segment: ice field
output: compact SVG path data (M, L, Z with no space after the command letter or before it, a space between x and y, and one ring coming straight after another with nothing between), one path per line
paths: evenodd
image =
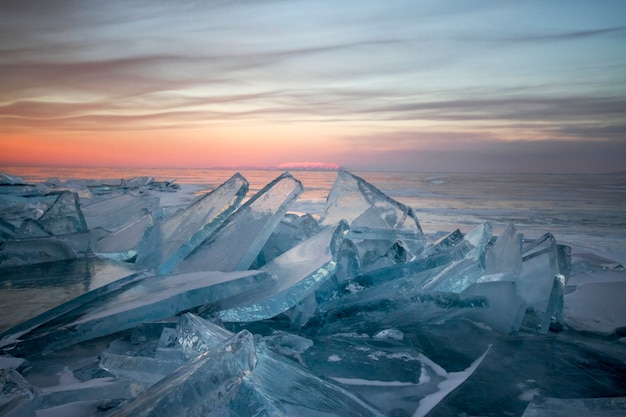
M569 176L326 172L214 171L207 173L180 170L177 180L157 180L146 175L113 180L113 173L82 173L88 180L3 174L0 178L0 362L3 386L0 408L1 416L446 416L453 415L532 416L575 415L614 416L626 414L626 212L624 175Z

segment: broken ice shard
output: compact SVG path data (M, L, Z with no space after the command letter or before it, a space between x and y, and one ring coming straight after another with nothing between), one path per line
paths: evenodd
M507 224L506 228L497 238L494 244L488 247L485 256L485 274L489 274L502 273L506 274L506 279L511 280L517 279L522 268L522 255L523 235L517 232L514 224Z
M165 274L170 272L201 243L210 236L225 219L238 207L248 190L248 182L238 172L216 189L202 196L186 208L177 212L170 217L156 223L153 228L149 230L144 240L138 249L139 255L136 263L141 266L156 268L158 273Z
M107 258L120 261L127 261L132 259L137 256L137 247L141 241L142 235L152 226L154 221L151 214L146 213L134 221L126 225L122 228L101 238L94 243L92 250L97 255Z
M164 319L189 309L216 302L223 298L228 298L244 291L250 291L264 281L270 279L270 275L262 271L251 271L229 272L210 271L166 276L151 276L128 285L120 291L102 299L93 300L70 312L66 316L58 318L55 326L38 330L26 335L16 349L25 352L39 351L50 352L82 341L89 340L131 328L145 321Z
M207 415L212 411L223 408L226 402L235 395L243 378L255 368L257 361L252 334L245 330L222 342L214 348L200 354L190 362L161 380L135 399L121 405L108 414L107 417L136 416L140 417L173 416L202 416Z
M479 296L436 291L424 292L419 285L411 285L410 279L406 280L399 279L374 287L369 288L324 303L319 306L320 312L304 327L307 333L323 335L354 332L372 335L381 330L389 328L405 329L455 317L467 315L470 310L488 308L488 299L484 296Z
M307 239L320 232L321 228L317 221L309 214L305 214L301 216L288 212L278 225L259 254L257 258L250 269L257 269L298 244Z
M548 232L540 238L527 242L524 247L520 276L516 282L519 294L526 303L528 311L524 320L523 326L543 334L548 332L552 316L556 314L555 308L561 305L555 300L551 300L553 291L560 291L559 285L555 285L555 277L559 274L558 263L558 250L555 238Z
M273 317L289 309L314 291L333 274L336 268L336 253L347 231L347 224L343 221L336 227L330 227L296 246L262 267L262 270L272 275L273 279L266 281L252 290L229 299L224 299L218 303L218 315L224 322L242 322L262 320Z
M228 271L248 269L253 262L275 228L284 216L289 204L299 196L303 189L302 184L288 173L284 173L261 190L224 221L218 229L179 264L176 270L180 272L185 272L207 270Z
M382 417L382 414L357 396L335 384L317 377L301 366L259 345L256 350L257 365L243 380L238 392L228 404L233 415L242 416L260 415L282 417L294 416L333 415L341 416L356 415L366 417L375 416ZM203 352L233 334L223 328L191 314L187 314L181 318L179 341L183 347L187 346L188 352Z
M42 227L52 235L60 235L87 231L87 225L81 209L79 205L78 197L75 193L69 192L62 192L55 201L38 220Z
M346 171L340 171L328 196L324 213L320 221L322 225L331 225L336 224L342 219L347 221L351 228L366 227L372 229L400 229L411 234L411 239L404 242L406 246L414 256L422 250L425 241L422 230L414 210L410 207L391 198L363 179Z
M107 231L112 232L118 230L126 225L134 222L147 213L155 213L159 206L159 198L150 196L135 196L126 194L115 196L108 196L105 198L100 198L95 201L83 206L83 211L87 225L91 229L101 228Z

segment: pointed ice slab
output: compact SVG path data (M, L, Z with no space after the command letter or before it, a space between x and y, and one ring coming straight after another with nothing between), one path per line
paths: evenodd
M178 265L177 270L181 272L186 272L207 270L228 271L248 269L271 234L285 214L288 206L303 191L302 184L288 173L284 173L261 190L235 212L205 241L200 245L185 259Z
M553 299L552 293L560 291L562 300L562 292L561 285L555 282L555 277L559 274L558 263L558 250L555 238L548 232L541 237L525 244L522 261L522 270L516 283L520 295L527 305L528 311L523 324L525 328L532 329L542 334L546 334L549 330L549 326L553 315L557 314L555 308L559 307L558 300ZM558 293L553 296L558 298ZM562 312L558 312L559 317Z
M213 349L202 353L190 362L151 387L137 398L118 407L106 416L113 417L131 416L136 417L163 416L206 416L212 411L222 409L225 405L235 394L244 377L249 374L255 368L257 361L252 334L244 330L221 343Z
M261 271L222 272L211 271L167 276L151 276L127 286L120 292L109 296L103 300L95 300L71 312L64 318L57 319L57 326L49 329L42 329L27 337L17 348L18 350L50 352L83 341L92 339L132 328L143 322L164 319L186 310L208 304L215 303L224 298L229 298L243 291L251 291L271 276L265 272Z
M87 231L88 227L79 204L79 200L77 194L70 192L63 192L58 196L56 200L38 220L41 226L48 232L53 235L62 235Z
M244 322L261 320L273 317L289 309L314 291L333 274L336 268L335 255L347 231L347 224L343 221L336 227L331 227L324 230L313 237L301 243L264 266L260 269L272 275L273 279L266 282L250 291L220 302L218 315L224 322Z
M393 228L412 233L410 244L406 245L415 256L422 250L425 241L421 227L413 209L391 198L363 179L346 171L340 171L327 199L325 211L320 222L323 226L336 224L343 219L349 223L351 228L364 227L372 229L384 229Z
M239 205L248 191L248 183L244 177L237 173L216 189L196 200L193 204L170 217L158 223L150 230L138 250L139 254L136 263L141 266L156 268L158 273L165 274L170 272L200 244L214 232L217 228Z
M523 235L517 232L515 226L509 223L501 234L497 238L494 244L488 247L485 258L485 274L505 273L510 280L514 280L518 277L522 267L522 255Z

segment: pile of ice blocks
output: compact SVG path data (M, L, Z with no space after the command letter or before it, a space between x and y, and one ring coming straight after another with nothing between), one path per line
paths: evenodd
M434 414L439 401L463 383L502 346L502 335L535 335L560 329L564 289L571 270L569 249L549 234L529 241L510 224L496 237L487 223L465 234L457 230L434 237L425 237L414 209L390 198L363 179L340 170L321 218L287 212L303 190L301 183L286 172L245 201L249 183L239 174L172 214L160 210L158 197L126 182L114 189L96 185L54 190L37 188L4 176L0 198L0 269L94 255L133 265L134 273L4 331L2 338L0 415L22 416L83 415L130 416L402 416ZM65 382L41 387L31 382L51 364L66 364L59 376ZM523 412L530 398L515 406Z

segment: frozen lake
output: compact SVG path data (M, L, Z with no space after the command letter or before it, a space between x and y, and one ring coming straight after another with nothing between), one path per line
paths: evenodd
M491 234L476 235L477 226L490 222L494 237L506 233L511 222L526 239L524 263L557 248L553 245L532 255L531 242L550 232L559 244L571 246L571 276L563 289L562 321L566 327L539 336L527 328L503 336L463 309L486 302L483 293L456 294L444 282L439 293L416 292L404 269L391 269L389 257L402 266L404 251L381 255L379 266L357 276L341 298L328 290L320 290L315 319L299 329L293 325L308 311L304 299L288 314L275 300L295 303L299 296L293 288L310 286L335 271L334 257L327 249L346 226L315 235L321 240L308 242L292 258L265 268L275 277L288 272L278 289L261 273L214 274L213 280L221 285L216 307L228 330L254 332L259 365L228 409L217 410L218 415L246 416L250 391L284 404L294 404L293 413L310 406L317 410L329 398L335 398L337 410L358 409L365 415L407 416L484 415L522 415L531 400L537 409L556 410L564 406L553 398L578 398L574 410L623 410L624 400L606 401L597 398L626 396L626 307L623 302L626 291L626 174L597 175L479 174L383 172L355 172L386 195L414 209L428 244L457 228L484 250ZM146 388L179 366L181 351L158 350L172 324L163 322L163 335L152 341L150 357L130 342L137 334L142 316L165 318L198 305L198 300L215 296L217 290L203 288L204 280L195 265L188 267L190 275L143 276L145 265L90 257L44 264L4 267L0 281L0 333L19 323L27 323L4 336L30 335L16 350L31 363L19 368L30 384L44 389L36 416L59 416L70 410L77 415L104 415L104 405L77 406L78 385L97 394L109 390L128 399L128 378ZM179 190L141 192L165 218L174 218L200 196L215 189L233 176L235 170L157 169L86 169L7 167L1 171L35 183L58 177L47 185L58 192L76 186L72 179L94 179L103 184L119 184L121 178L148 176L160 181L176 179ZM326 201L338 172L295 171L290 174L302 182L303 192L288 207L288 212L324 220ZM246 350L253 339L244 332L237 337L192 315L173 321L184 346L184 325L210 333L244 358L248 368L255 366ZM427 284L434 277L498 280L498 274L479 277L479 252L469 250L436 275L417 275ZM280 171L240 170L250 184L244 203L280 175ZM310 393L291 398L293 389L273 386L278 368L288 387L293 381L314 387L320 398ZM359 231L371 235L366 260L386 236L379 229ZM107 223L89 212L91 193L85 190L80 202L90 222ZM150 401L173 392L178 381L161 384ZM98 363L117 377L115 388L99 377ZM162 373L138 369L144 365L126 356L128 348L152 369L161 368ZM251 214L241 230L251 230L263 210ZM507 312L507 303L518 302L516 296L504 302L488 299ZM194 362L189 371L196 375L208 365ZM238 249L238 237L226 252L233 257ZM120 415L132 415L131 408L117 407ZM258 290L239 292L256 281ZM57 392L67 392L67 400L54 399ZM334 381L331 385L301 369ZM55 402L70 404L68 409L52 407ZM182 221L172 226L174 232L187 224ZM230 238L226 231L216 245ZM511 296L498 288L497 297ZM407 249L418 243L403 240ZM422 309L432 301L439 307ZM396 231L398 240L409 235ZM291 360L305 368L292 368ZM10 197L4 207L13 208ZM360 402L363 397L376 407ZM218 360L230 360L225 353Z

